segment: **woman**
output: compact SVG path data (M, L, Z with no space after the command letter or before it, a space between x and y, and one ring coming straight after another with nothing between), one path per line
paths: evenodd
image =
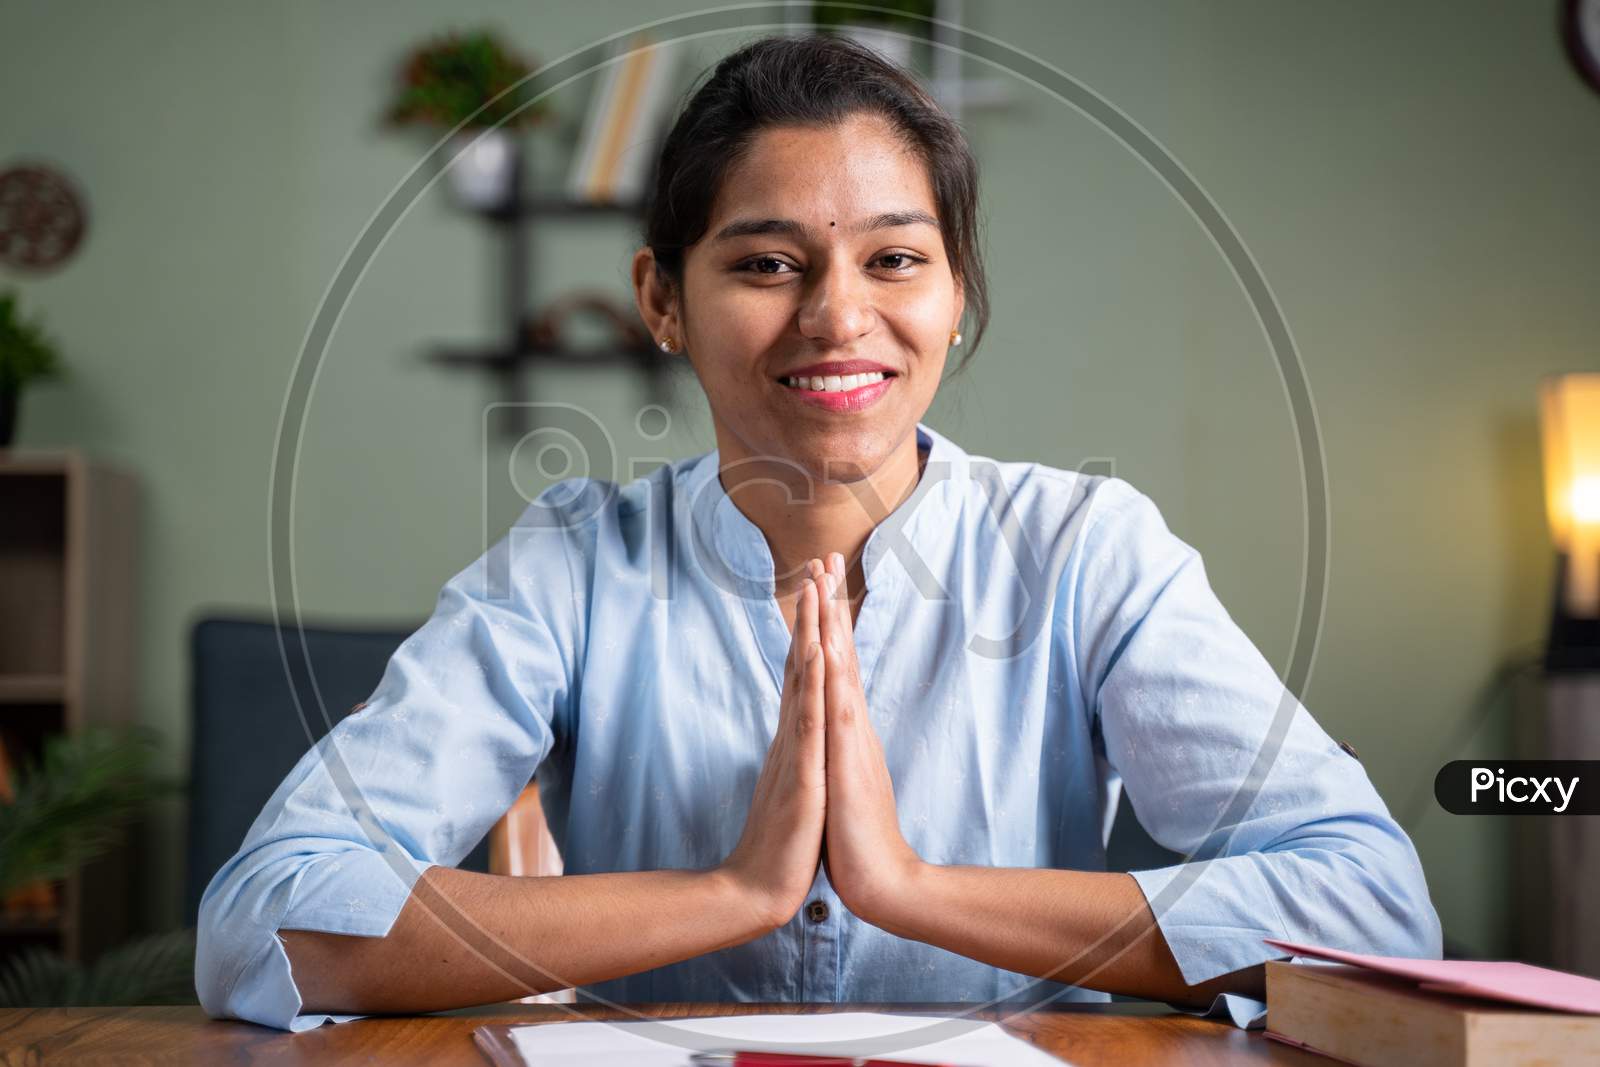
M976 238L976 167L959 129L903 72L844 40L762 39L723 60L691 100L665 142L634 280L639 310L664 349L688 357L709 400L718 448L627 484L568 478L541 494L506 537L445 585L432 618L396 651L375 693L294 768L202 900L197 985L208 1012L296 1030L359 1013L432 1011L573 986L609 1001L1040 1001L1142 996L1258 1024L1268 936L1386 954L1439 957L1440 931L1416 854L1360 768L1295 701L1210 591L1198 553L1170 533L1152 501L1124 481L972 456L922 422L967 315L981 335L988 307ZM566 876L531 880L453 870L535 773ZM1154 839L1195 862L1130 873L1106 872L1105 839L1122 789ZM1281 748L1270 766L1252 766L1278 718Z

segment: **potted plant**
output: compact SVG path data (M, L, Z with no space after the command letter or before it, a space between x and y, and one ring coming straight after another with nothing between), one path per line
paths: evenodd
M521 166L521 147L510 131L538 125L550 114L546 101L532 102L527 86L519 83L531 72L529 62L509 49L491 32L481 31L465 35L451 34L434 39L416 48L402 64L400 85L386 117L392 125L419 125L440 129L453 129L465 121L468 125L455 135L454 158L448 177L457 196L469 206L484 210L502 208L514 199Z
M39 759L23 761L15 781L0 743L0 900L12 918L53 909L56 885L62 878L112 847L147 803L181 788L180 783L151 769L160 739L152 729L95 727L46 739ZM40 946L29 947L0 961L0 1008L81 1005L193 1003L194 931L187 928L128 941L87 964L66 959L58 951Z
M19 316L16 293L8 291L0 294L0 447L10 447L16 428L21 390L30 381L56 376L61 373L57 350L38 324L25 321Z
M867 10L852 4L839 4L818 0L813 7L813 21L818 30L828 30L847 37L878 52L897 65L907 67L911 66L913 38L928 36L930 24L927 20L935 15L935 0L866 0L874 7L888 10Z

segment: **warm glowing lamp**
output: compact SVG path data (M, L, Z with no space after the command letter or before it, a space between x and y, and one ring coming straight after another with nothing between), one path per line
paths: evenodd
M1547 664L1550 669L1600 670L1600 373L1575 373L1548 377L1540 383L1540 403L1548 519L1559 558Z

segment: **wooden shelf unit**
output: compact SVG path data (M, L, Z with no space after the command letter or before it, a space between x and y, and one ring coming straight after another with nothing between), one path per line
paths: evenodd
M116 725L134 722L137 496L132 475L74 450L0 449L0 733L13 773L39 754L46 737L95 725ZM129 936L132 917L131 846L124 846L67 878L58 890L59 910L54 917L0 917L0 960L28 945L47 944L72 959L87 960Z
M466 368L488 372L496 380L501 399L516 403L532 398L527 374L537 366L576 368L625 368L643 372L650 401L666 406L672 398L667 378L675 361L650 343L631 344L622 338L593 348L574 348L563 342L541 344L531 338L536 315L529 312L528 302L532 289L532 226L540 220L562 219L575 221L608 219L639 220L646 210L643 201L584 202L559 193L530 193L523 188L524 160L517 158L509 201L495 208L465 209L490 227L500 246L501 317L504 324L501 338L486 344L437 344L423 353L424 360L445 368ZM497 420L500 432L515 440L533 428L526 407L510 407Z

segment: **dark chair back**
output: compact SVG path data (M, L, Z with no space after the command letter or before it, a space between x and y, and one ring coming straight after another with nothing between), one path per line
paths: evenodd
M1182 855L1164 848L1151 837L1139 821L1125 792L1119 796L1119 806L1115 816L1112 831L1107 841L1107 870L1117 872L1123 872L1158 868L1178 863L1184 859Z
M280 652L278 630L269 620L210 616L197 621L192 630L192 728L185 907L186 923L195 925L201 895L215 872L236 852L252 822L295 763L328 729L321 706L335 723L375 690L389 659L412 629L346 629L329 626L305 626L303 632L316 686L307 675L295 630L283 629L286 657ZM487 836L461 864L462 869L488 871ZM292 694L298 694L304 725Z

